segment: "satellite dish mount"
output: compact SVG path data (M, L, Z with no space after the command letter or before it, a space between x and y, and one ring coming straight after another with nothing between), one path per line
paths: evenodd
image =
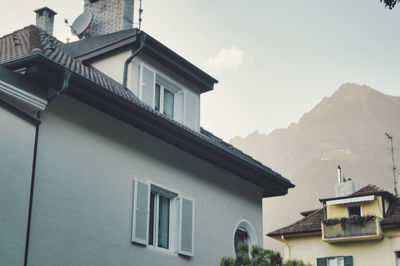
M93 19L93 13L89 11L86 11L77 17L77 18L73 23L71 27L71 31L73 35L75 35L80 39L82 39L85 35L86 30L87 30L91 23Z

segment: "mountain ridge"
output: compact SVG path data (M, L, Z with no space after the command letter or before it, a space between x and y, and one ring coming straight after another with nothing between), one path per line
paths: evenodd
M263 200L264 230L264 234L278 228L289 224L301 218L299 212L320 207L319 198L334 196L334 186L337 181L336 174L336 165L341 165L345 176L352 178L356 185L356 189L368 184L374 184L386 190L393 191L393 177L390 153L388 141L384 134L386 132L392 135L395 147L400 147L400 126L397 118L400 113L400 97L387 95L380 92L366 85L360 85L353 83L345 83L329 97L324 97L310 112L304 113L297 123L293 123L286 128L275 130L268 134L263 134L257 131L253 132L246 137L235 137L229 142L292 181L297 186L289 191L287 196ZM264 244L266 248L277 247L276 241L265 238ZM281 212L286 209L286 213Z

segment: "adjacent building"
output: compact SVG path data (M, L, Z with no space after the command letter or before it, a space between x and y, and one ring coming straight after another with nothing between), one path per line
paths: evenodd
M347 266L390 265L395 266L400 265L400 200L392 194L373 185L368 185L354 192L354 185L352 181L345 182L341 181L337 186L337 196L332 198L320 199L324 208L302 212L304 218L290 225L271 232L267 235L285 244L285 259L301 259L305 262L309 262L313 265L322 266Z
M52 36L55 12L48 8L36 9L37 26L28 26L0 38L0 182L0 265L217 265L222 256L234 256L236 243L246 241L252 244L262 244L262 198L284 195L294 186L289 180L225 142L200 126L200 94L213 90L216 80L144 32L133 28L133 0L116 1L96 0L84 0L84 8L89 20L88 28L80 33L81 41L62 43Z

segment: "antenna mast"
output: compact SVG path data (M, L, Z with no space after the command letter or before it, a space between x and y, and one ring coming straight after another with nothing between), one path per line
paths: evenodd
M396 168L394 164L394 158L393 141L393 137L387 133L385 133L386 137L390 140L391 146L391 151L392 161L393 169L394 185L394 193L396 197L398 196L396 177Z
M142 8L142 0L140 0L139 9L139 31L141 30L142 18L143 9Z

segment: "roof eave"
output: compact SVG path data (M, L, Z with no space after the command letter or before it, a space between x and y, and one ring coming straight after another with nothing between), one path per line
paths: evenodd
M186 130L138 105L133 104L117 95L103 89L103 87L73 72L70 80L74 80L81 84L84 82L85 86L75 86L72 95L83 100L91 99L86 103L104 111L148 133L166 141L203 159L213 164L221 167L263 188L263 197L271 197L284 195L288 193L288 189L295 187L292 183L272 170L268 172L226 151L225 151L198 137ZM64 71L68 69L38 52L6 63L4 66L11 67L19 67L23 65L33 65L37 63L43 64L51 66L54 71ZM92 88L94 95L89 95L88 87Z
M174 71L184 75L199 87L202 93L213 90L214 86L219 81L214 78L182 57L155 39L146 33L142 31L142 33L147 35L145 47L143 53L160 61L168 66ZM130 46L133 47L136 45L136 32L130 36L120 40L111 43L89 52L85 54L79 55L76 59L89 62L105 55Z

